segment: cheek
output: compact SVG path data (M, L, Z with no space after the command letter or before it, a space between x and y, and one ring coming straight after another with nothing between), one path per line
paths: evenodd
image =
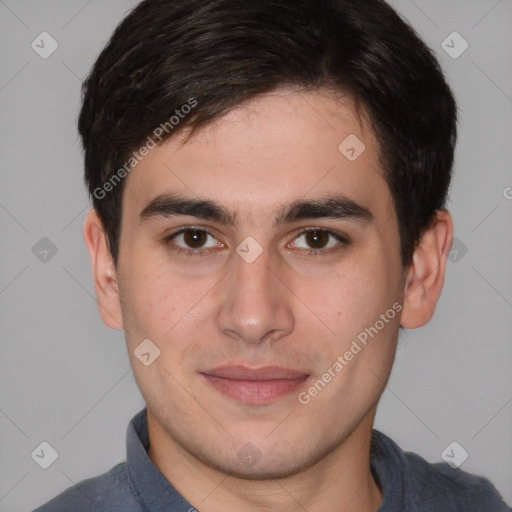
M148 266L148 261L134 255L122 268L120 283L119 287L123 312L123 320L127 333L127 339L130 338L132 342L134 337L160 338L169 327L164 328L169 322L169 318L175 314L175 300L173 296L173 289L166 281L166 277L161 266L152 265Z
M203 308L211 306L208 296L208 291L212 288L214 281L204 278L194 278L178 275L170 270L168 262L151 264L148 259L138 265L135 258L132 263L125 268L125 275L129 276L122 287L123 319L127 331L127 335L135 344L134 338L146 337L152 339L164 350L172 342L173 352L180 353L179 340L186 341L187 337L193 336L199 322L204 322L197 315L205 314Z
M362 264L354 262L350 265L344 265L329 275L321 278L301 279L296 281L295 288L298 296L304 299L304 303L308 306L322 318L336 326L346 329L353 325L359 324L372 316L378 309L386 294L386 282L380 281L378 277L382 271L373 266L370 272Z
M381 346L392 347L398 329L399 313L393 307L397 307L398 289L396 284L397 278L385 259L361 255L340 267L329 276L312 279L297 279L291 288L303 302L306 308L299 303L299 307L304 309L304 315L298 315L297 328L306 331L321 343L328 359L334 361L338 355L342 354L352 346L352 342L360 337L363 341L381 341L373 347ZM373 350L366 349L363 358L370 357ZM374 329L369 329L377 323L377 336ZM380 316L387 314L384 322Z

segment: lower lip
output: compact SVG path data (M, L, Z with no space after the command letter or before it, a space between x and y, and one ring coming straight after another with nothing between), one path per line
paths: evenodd
M234 380L208 375L202 374L214 388L224 394L239 401L250 404L261 404L273 402L293 392L307 380L308 375L295 379L284 379L260 381L246 381Z

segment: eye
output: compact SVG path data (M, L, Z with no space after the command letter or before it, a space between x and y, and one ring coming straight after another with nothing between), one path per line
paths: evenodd
M172 250L176 250L179 254L196 255L202 255L210 251L203 249L211 249L217 247L224 247L224 245L216 240L214 236L206 230L197 228L184 228L165 238L166 243L170 245ZM172 247L173 244L177 247Z
M313 255L317 255L329 253L333 250L337 250L349 245L349 240L340 234L329 230L318 228L313 228L302 231L294 241L299 241L299 245L295 245L296 248L308 250L308 254Z

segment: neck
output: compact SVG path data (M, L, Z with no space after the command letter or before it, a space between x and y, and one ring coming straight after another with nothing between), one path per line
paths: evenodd
M314 464L298 473L285 478L265 480L250 480L227 475L203 463L170 438L148 410L148 426L150 441L148 455L158 469L181 495L202 512L224 512L228 511L247 512L271 511L278 512L335 510L342 512L357 510L363 512L376 512L382 501L382 494L373 477L370 468L370 445L375 409L371 410L356 427L337 447Z

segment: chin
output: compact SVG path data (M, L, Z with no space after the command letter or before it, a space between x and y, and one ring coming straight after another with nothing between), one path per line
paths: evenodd
M242 463L229 463L214 465L210 465L217 470L232 477L248 480L258 481L280 479L286 478L297 474L303 471L309 465L299 465L294 461L289 461L285 463L279 460L279 464L271 463L268 460L266 464L256 464L252 467L246 466Z
M227 457L228 449L222 452L196 453L197 457L205 464L218 471L231 476L247 480L268 480L286 478L300 473L312 467L332 450L332 446L324 446L312 447L306 451L303 441L299 439L296 444L283 446L284 442L270 443L260 451L255 444L248 442L244 445L238 447L236 453Z

